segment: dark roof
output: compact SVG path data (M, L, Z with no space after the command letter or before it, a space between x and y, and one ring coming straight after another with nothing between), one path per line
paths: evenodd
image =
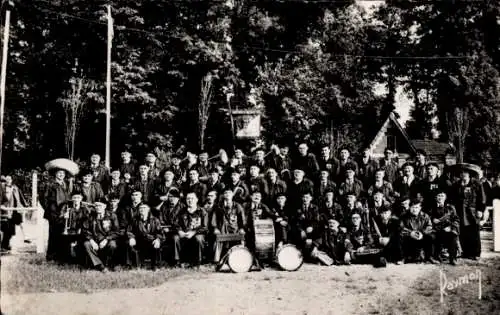
M404 129L398 121L394 113L392 111L372 141L369 146L369 148L373 148L375 145L385 133L386 133L390 123L392 122L402 135L407 142L409 146L411 151L415 154L417 150L417 149L410 140L408 135Z
M450 152L454 151L453 150L452 146L450 144L433 140L427 139L418 139L416 140L411 140L411 142L416 149L425 151L427 155L434 156L443 156Z

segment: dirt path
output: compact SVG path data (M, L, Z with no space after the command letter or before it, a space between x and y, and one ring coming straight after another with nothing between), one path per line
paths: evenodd
M109 290L87 294L69 293L55 293L8 295L2 295L2 310L6 315L25 314L63 314L68 315L99 314L239 314L339 314L365 313L374 308L380 299L394 299L403 298L416 279L432 271L437 267L428 265L389 266L385 269L376 270L370 266L352 266L332 268L305 265L298 272L290 273L275 271L254 272L245 274L215 273L198 274L196 278L189 276L179 277L153 288L126 290Z

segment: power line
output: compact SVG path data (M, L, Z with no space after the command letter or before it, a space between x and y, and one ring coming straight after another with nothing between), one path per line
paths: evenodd
M477 57L475 56L466 55L462 56L394 56L372 55L339 54L333 54L325 53L331 57L348 58L368 59L385 60L393 59L394 60L449 60L472 59ZM50 9L37 7L38 6L31 6L31 8L35 8L40 11L46 13L53 14L58 16L77 20L92 24L107 26L107 23L102 22L85 18L79 16ZM299 54L303 56L304 52L300 50L290 50L278 48L261 47L246 45L231 45L236 48L283 53L294 54ZM152 36L168 37L172 37L172 34L168 34L157 32L153 32L138 28L128 27L121 25L115 25L117 31L125 31L136 32ZM213 41L221 44L225 44L225 42ZM42 2L48 2L41 0L36 0ZM291 1L300 1L298 0L288 0ZM182 38L181 36L177 36L177 38ZM307 45L298 45L304 47Z

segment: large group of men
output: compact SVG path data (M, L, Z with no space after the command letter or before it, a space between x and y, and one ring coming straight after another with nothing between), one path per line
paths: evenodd
M438 163L427 160L425 152L419 151L413 160L399 167L390 149L385 150L384 157L378 161L372 158L369 150L363 151L358 159L354 159L347 148L333 155L328 144L324 145L317 156L310 152L307 143L300 143L297 152L289 152L289 148L273 145L269 153L260 147L248 156L237 148L230 159L223 151L212 159L205 150L185 157L172 155L170 165L161 169L154 153L147 153L144 162L135 162L129 152L122 152L120 164L108 169L101 164L99 155L92 154L89 166L81 170L77 178L72 178L63 170L55 170L42 199L49 228L47 259L64 263L76 262L100 270L139 267L149 260L153 269L166 265L195 266L205 263L218 263L229 247L215 241L218 234L240 234L245 236L247 248L255 252L255 233L253 221L261 219L273 219L277 247L292 243L301 251L305 260L318 263L325 262L325 254L335 264L365 263L383 267L388 262L396 264L418 262L438 263L446 260L455 265L458 257L477 260L481 255L480 228L486 219L483 211L490 205L493 192L500 185L487 180L483 183L477 180L470 169L465 168L454 174L440 168Z

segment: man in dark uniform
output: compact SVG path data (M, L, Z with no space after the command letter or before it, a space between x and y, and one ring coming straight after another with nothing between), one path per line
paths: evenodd
M306 143L301 143L298 147L299 154L297 156L293 161L294 162L293 167L295 169L300 169L304 171L306 177L310 179L316 178L319 170L319 166L314 154L308 152L308 147Z
M338 191L339 195L339 200L341 200L340 198L346 198L344 197L353 192L358 199L359 199L364 191L363 185L361 181L355 177L356 167L352 164L347 164L342 167L345 169L345 173L346 177L344 181L339 185L339 189Z
M223 234L221 235L234 234L240 234L245 235L247 226L246 217L242 206L233 200L233 189L226 187L223 194L223 200L221 204L214 213L210 224L213 231L214 235ZM229 247L227 242L222 246L216 242L214 250L215 253L214 262L218 263L224 250L225 252Z
M174 179L174 173L169 169L165 169L162 173L160 177L155 184L154 197L151 203L156 207L154 208L160 208L168 199L169 194L175 189L175 190L179 191L179 188ZM153 210L153 215L155 212Z
M260 148L255 151L255 159L253 162L253 164L259 167L260 172L265 173L269 167L269 163L266 161L264 149Z
M183 173L184 171L181 165L181 158L178 154L174 154L172 157L172 161L171 159L172 164L170 168L174 175L174 179L177 185L182 185L183 181Z
M122 161L120 166L119 169L120 172L123 177L123 179L129 182L136 176L136 166L134 162L131 158L132 158L131 153L127 151L125 151L121 153L121 157Z
M104 183L108 182L109 180L109 169L103 165L100 164L101 159L99 155L97 154L92 154L90 160L90 171L93 177L93 181L102 185Z
M417 150L416 156L415 169L415 174L418 178L422 179L426 177L427 175L427 156L425 151L421 150Z
M104 188L104 193L109 202L109 197L112 195L116 195L120 197L120 202L125 202L125 197L127 196L128 190L127 184L121 179L121 174L119 169L114 169L111 173L111 178L110 182L108 182Z
M175 251L175 255L174 259L177 261L189 261L193 266L198 267L202 262L205 245L205 239L208 232L209 225L207 213L202 210L198 205L198 199L196 193L190 191L186 196L186 207L179 214L177 218L178 220L176 228L178 234L174 236Z
M151 258L151 267L154 272L161 262L161 248L164 238L159 219L150 214L150 207L146 204L141 204L139 207L139 215L135 217L127 232L128 240L128 249L129 255L133 260L132 264L138 267L142 266L146 258Z
M314 186L311 180L305 178L305 172L301 169L295 169L293 175L294 177L292 182L288 186L288 197L289 203L292 208L298 208L302 203L302 197L306 192L311 194L314 190Z
M293 241L298 248L302 250L306 258L311 258L310 255L313 249L319 245L321 240L323 229L324 228L321 223L321 216L318 207L312 203L312 191L302 193L302 203L291 218Z
M382 248L382 255L387 261L395 263L399 265L402 264L403 258L403 252L401 234L401 229L400 220L396 217L392 215L391 207L383 207L373 219L372 224L372 232L374 237L374 241L377 247Z
M205 183L208 181L209 177L209 172L212 168L213 166L208 160L208 155L207 151L201 151L199 155L198 156L198 161L196 165L193 167L198 171L199 175L199 178L200 182Z
M113 270L117 261L116 256L117 244L116 240L119 235L119 227L118 220L115 214L106 212L106 204L97 201L95 204L96 209L96 213L89 218L83 226L84 241L83 246L86 254L94 268L101 271L106 271L108 266Z
M378 162L371 157L371 153L369 149L365 149L361 158L358 162L358 173L359 171L358 177L363 183L364 187L370 187L370 185L373 180L375 175L375 171L379 168Z
M82 241L82 229L86 221L89 220L91 214L89 209L81 204L82 200L82 194L76 191L72 193L71 203L65 204L62 207L60 218L60 230L63 231L61 237L60 248L58 248L60 260L61 263L68 263L75 262L77 255L77 244Z
M222 181L221 178L221 174L220 174L218 169L214 167L209 172L209 178L207 182L207 191L216 191L219 197L222 193L224 189L225 185Z
M358 166L356 162L352 159L350 155L350 151L346 148L342 148L339 153L339 157L336 172L335 170L336 183L339 184L345 181L348 168L353 170L355 175L359 174L358 173Z
M269 168L267 172L267 179L268 193L267 202L269 206L273 207L276 200L277 195L280 194L286 194L287 192L287 185L284 180L279 179L278 174L274 168Z
M120 230L120 235L125 236L129 225L133 222L134 218L139 214L139 205L143 204L142 197L142 193L139 188L135 188L131 190L131 199L129 203L120 208L116 211L116 215L118 219Z
M206 196L207 190L207 186L199 181L199 174L197 170L193 168L193 169L189 170L189 178L188 182L185 183L183 189L183 195L186 196L190 192L195 192L197 197L197 201L199 200L202 204L204 201Z
M278 247L284 244L288 244L288 235L290 230L289 217L291 214L287 202L287 198L285 193L277 193L276 198L275 207L271 210L274 216L274 220L275 224L274 224L276 235L276 242Z
M481 254L480 227L479 223L482 219L486 198L482 186L475 180L471 178L470 170L464 168L460 174L460 180L452 186L450 193L450 198L452 203L455 207L458 216L460 220L460 242L462 249L462 257L477 260Z
M393 202L396 196L392 184L384 179L385 175L385 171L383 169L379 169L375 171L374 179L368 189L367 192L368 197L372 197L377 192L381 192L386 200L390 202Z
M162 168L159 165L156 155L150 152L146 155L145 160L145 164L148 168L148 177L151 179L156 180L159 176L161 172Z
M381 251L374 251L375 247L372 236L368 228L367 228L362 224L362 220L360 214L355 212L351 216L351 224L348 229L346 243L345 242L346 253L343 261L347 264L351 263L360 264L372 264L376 267L386 267L386 261L384 256L382 256Z
M404 250L405 262L420 262L427 261L431 263L437 263L432 256L433 252L434 237L432 227L432 222L429 215L421 211L422 205L421 201L418 199L413 199L410 204L410 211L401 217L402 230L403 250Z
M435 201L436 192L441 190L447 193L449 188L448 184L444 178L438 174L439 170L438 164L434 162L428 162L427 166L426 177L420 181L418 189L417 189L419 196L423 201L423 208L425 212L434 205Z
M457 245L458 237L460 229L460 221L456 213L454 206L446 202L446 193L442 190L438 190L436 193L436 201L434 205L429 211L433 224L434 231L436 236L434 258L441 262L441 252L444 247L448 250L450 264L456 265L457 254L458 250Z
M247 186L249 189L250 194L255 191L259 191L264 199L267 199L268 193L268 187L267 182L263 176L261 176L260 171L261 171L258 165L254 164L250 166L249 171L249 176L246 181Z
M329 171L327 170L321 170L320 172L320 176L318 185L315 185L315 198L320 202L323 200L327 191L331 191L334 192L334 198L338 197L335 194L337 186L329 177Z
M247 232L246 236L247 242L246 241L247 246L251 251L255 251L255 239L254 222L257 220L269 219L273 219L274 215L266 205L262 203L262 195L260 191L256 190L251 193L251 200L243 205L245 213L247 225Z
M324 230L321 241L318 247L319 250L325 252L329 257L333 259L333 264L338 265L345 263L346 245L347 235L340 227L340 223L336 219L332 218L327 218L327 228Z
M82 177L82 183L74 188L81 193L83 197L83 201L93 204L95 202L104 198L104 193L101 186L98 182L93 182L92 170L88 169L84 169L81 173Z
M319 167L321 171L325 170L330 174L334 174L338 166L338 162L336 158L331 155L331 151L329 145L323 145L321 149L321 156L318 160Z
M341 205L335 201L335 194L333 189L327 189L324 194L324 198L322 198L319 205L319 209L322 216L322 221L326 224L329 219L333 219L339 222L339 224L343 224L345 219L344 212Z
M155 180L150 177L150 173L148 165L139 165L139 175L133 184L134 188L140 190L142 194L142 202L147 204L153 201L154 194L155 188Z
M241 177L241 173L236 169L229 169L230 177L231 182L230 182L226 185L225 190L230 189L232 192L232 198L236 202L242 204L246 201L249 195L249 190L246 184L240 179Z
M398 176L398 170L399 168L397 163L393 158L394 154L392 150L388 149L385 149L384 154L384 159L381 160L379 164L381 168L385 171L386 180L392 184L396 179Z
M66 171L62 170L56 170L54 181L49 184L45 191L43 199L44 205L44 218L48 220L49 226L48 239L48 243L46 257L48 261L55 260L57 257L57 252L59 247L60 237L62 230L60 229L59 218L62 206L67 202L72 191L71 178L69 183L65 182Z
M409 163L405 163L402 168L403 170L403 177L398 179L394 183L394 189L396 193L396 197L402 196L409 195L411 199L418 197L418 193L421 186L420 183L420 179L414 175L414 167Z

